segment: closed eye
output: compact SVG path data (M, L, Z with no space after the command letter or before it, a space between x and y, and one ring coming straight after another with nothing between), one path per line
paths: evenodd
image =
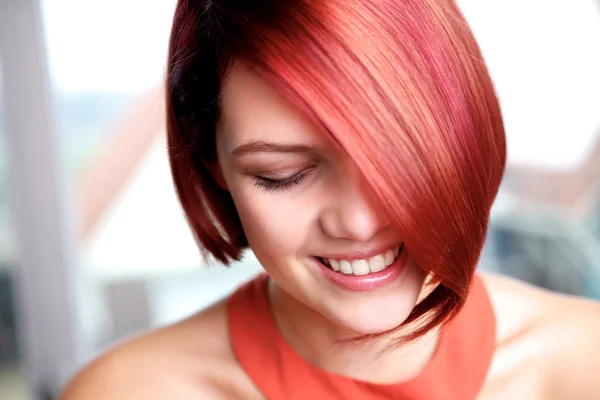
M257 175L254 176L255 185L267 191L274 191L290 189L295 186L301 183L304 179L308 177L314 168L310 168L302 171L289 177L281 179L275 179Z

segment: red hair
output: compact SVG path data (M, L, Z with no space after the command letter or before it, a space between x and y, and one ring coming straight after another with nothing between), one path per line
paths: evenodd
M209 166L215 162L215 128L219 115L219 90L233 60L242 60L326 129L358 166L402 237L407 250L418 265L432 275L437 288L415 307L407 323L426 316L428 320L410 337L416 337L451 318L464 303L484 243L491 208L504 171L506 154L504 130L498 101L480 50L461 12L452 0L362 0L282 1L180 0L176 10L170 45L167 90L169 152L175 185L192 229L204 251L225 263L239 258L241 250L248 245L231 196L215 182Z

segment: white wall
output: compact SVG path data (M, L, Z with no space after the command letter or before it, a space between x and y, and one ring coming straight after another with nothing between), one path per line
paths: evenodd
M478 39L496 85L502 105L506 124L510 162L518 164L534 164L556 168L570 167L582 160L600 128L600 13L597 0L458 0Z

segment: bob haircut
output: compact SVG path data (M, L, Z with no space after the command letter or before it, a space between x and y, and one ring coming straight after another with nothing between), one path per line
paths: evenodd
M231 195L216 182L211 165L217 162L215 138L220 106L220 88L234 60L244 62L321 126L356 164L394 226L398 228L412 259L431 276L435 289L414 308L406 323L424 319L417 330L409 336L413 339L450 320L464 304L486 236L490 211L504 172L506 153L504 129L498 101L478 45L467 23L453 0L178 0L171 34L167 76L167 134L172 172L179 199L203 252L226 264L240 258L241 252L248 245Z

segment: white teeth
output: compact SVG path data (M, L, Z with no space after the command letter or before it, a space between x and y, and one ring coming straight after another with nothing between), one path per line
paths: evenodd
M337 272L341 270L340 269L339 262L335 260L332 259L328 260L326 258L326 263L330 264L332 269Z
M390 265L394 261L395 257L393 250L388 250L385 254L385 261L386 265Z
M323 262L328 265L335 271L348 275L353 274L359 276L379 272L383 270L394 262L400 251L400 246L397 246L373 257L369 259L355 260L345 260L323 259Z
M365 275L369 273L370 272L369 267L369 263L365 260L353 260L351 266L352 264L352 270L355 276L356 275Z
M386 266L385 260L383 255L377 255L369 260L369 266L370 272L378 272L383 270Z
M339 262L341 272L348 275L353 273L352 268L350 262L346 261L347 260L343 260Z

